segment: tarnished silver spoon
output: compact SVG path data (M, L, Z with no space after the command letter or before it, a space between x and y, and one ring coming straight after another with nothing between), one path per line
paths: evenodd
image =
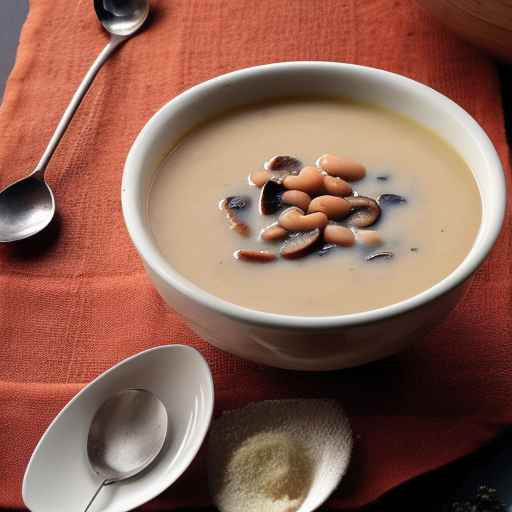
M51 221L55 213L55 199L51 189L44 179L44 173L50 160L75 113L101 67L120 44L137 32L146 20L149 13L149 0L95 0L94 5L97 16L102 25L111 35L110 41L98 56L85 76L64 113L41 159L32 173L0 191L0 242L11 242L27 238L43 230Z
M83 512L88 511L93 502L103 487L134 476L150 465L160 452L165 442L168 426L168 418L166 409L162 402L151 392L141 389L128 389L114 395L103 403L95 414L90 427L87 445L87 453L92 468L101 477L101 483Z

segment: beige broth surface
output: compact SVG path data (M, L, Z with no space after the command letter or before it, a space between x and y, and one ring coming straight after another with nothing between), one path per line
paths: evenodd
M424 291L449 274L461 263L473 244L481 220L481 203L479 193L470 169L451 147L431 132L413 122L382 109L363 104L330 100L295 100L264 104L228 113L194 129L172 150L157 171L148 202L148 215L154 237L162 254L177 271L203 289L232 303L267 312L306 316L344 314L365 311L396 303ZM264 161L277 154L295 155L306 165L312 165L324 152L350 157L366 165L369 173L362 181L353 183L354 191L374 198L383 193L394 193L407 197L407 204L385 208L380 221L370 229L377 229L386 243L377 250L391 250L395 256L392 260L365 262L368 250L359 245L349 248L336 248L321 257L316 252L298 260L280 260L266 264L243 262L232 257L236 249L270 249L279 251L279 243L265 243L258 239L259 230L275 221L277 216L260 216L257 208L259 189L248 184L248 174L262 168ZM219 201L231 195L250 195L252 203L245 217L253 234L246 239L229 229L224 212L219 209ZM388 175L387 181L377 180L382 175Z

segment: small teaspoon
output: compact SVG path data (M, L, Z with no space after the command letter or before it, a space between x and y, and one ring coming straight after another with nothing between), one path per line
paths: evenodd
M98 56L85 76L64 113L41 159L32 173L6 187L0 191L0 242L12 242L28 238L42 231L51 221L54 216L56 208L54 194L43 177L48 164L81 102L98 72L117 47L139 30L147 18L150 10L149 0L94 0L94 5L97 16L102 25L111 35L110 40Z

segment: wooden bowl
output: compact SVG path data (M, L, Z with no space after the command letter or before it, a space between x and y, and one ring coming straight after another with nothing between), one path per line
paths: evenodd
M508 61L512 61L512 0L417 0L422 5L448 27L469 41Z

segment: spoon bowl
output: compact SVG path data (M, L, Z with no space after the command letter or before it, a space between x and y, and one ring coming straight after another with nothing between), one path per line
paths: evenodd
M90 463L94 471L110 483L131 477L146 468L156 457L161 450L166 438L168 418L166 409L161 401L151 392L143 389L129 389L117 393L102 404L96 413L91 424L88 439L87 450Z
M51 189L44 180L33 175L13 183L0 192L0 242L10 242L27 238L43 230L51 221L55 213L55 200Z
M143 25L149 14L150 8L149 0L94 0L94 7L98 18L105 29L112 34L122 36L128 36L133 34Z
M96 492L92 497L84 511L87 512L103 486L124 480L136 475L149 466L155 459L163 448L167 434L168 417L166 409L162 402L151 392L143 389L129 389L117 393L109 398L100 406L91 423L87 444L87 454L92 468L101 478L101 483Z

